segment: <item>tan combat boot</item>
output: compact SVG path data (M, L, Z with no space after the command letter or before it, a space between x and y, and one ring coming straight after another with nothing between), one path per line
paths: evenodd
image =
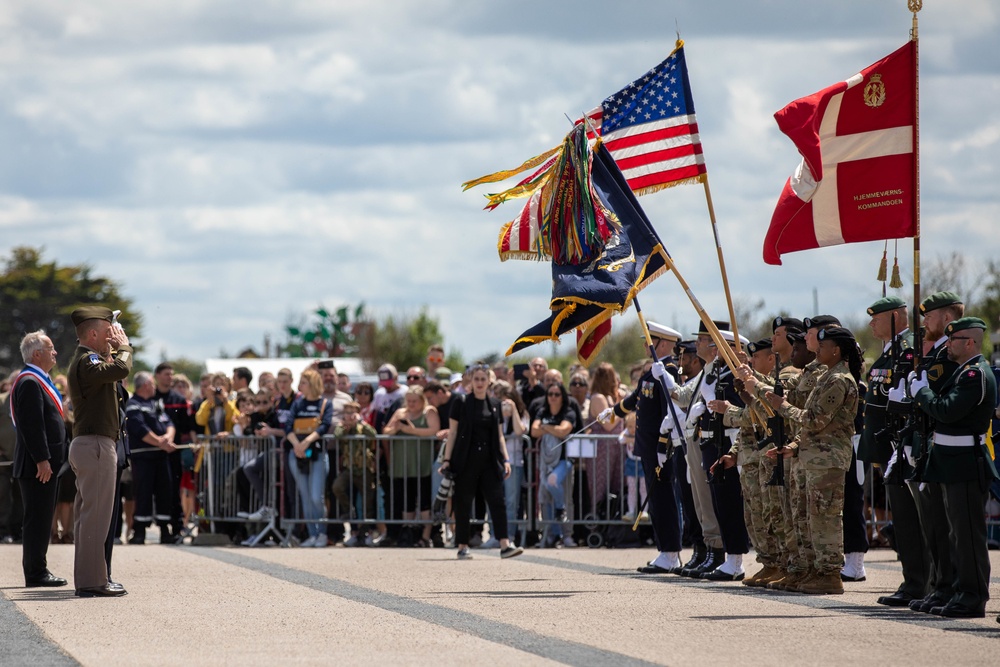
M824 574L816 574L808 580L801 583L797 588L798 592L809 594L844 594L844 588L839 572Z
M763 587L774 578L775 574L779 572L778 568L769 565L765 565L764 568L751 577L743 580L743 585L754 587Z
M787 586L795 584L796 585L808 573L804 572L789 572L782 578L772 581L766 585L767 588L773 590L786 590Z

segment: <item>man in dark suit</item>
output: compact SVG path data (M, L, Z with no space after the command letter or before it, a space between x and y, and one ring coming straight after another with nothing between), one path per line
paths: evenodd
M26 366L16 378L11 394L11 414L16 430L16 441L13 465L13 476L18 479L24 508L23 525L23 552L22 563L26 587L50 587L67 585L66 579L54 576L47 568L47 552L57 493L56 474L66 458L66 429L63 413L62 398L48 374L55 365L57 354L50 339L42 330L25 335L19 346Z

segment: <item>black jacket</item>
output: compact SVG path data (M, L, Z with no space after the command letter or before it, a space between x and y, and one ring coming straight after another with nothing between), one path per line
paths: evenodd
M54 473L58 472L66 458L66 424L56 404L43 390L38 381L30 378L23 378L17 385L12 393L11 398L16 420L16 440L12 473L15 478L34 478L37 473L37 463L48 459Z
M471 442L473 422L474 417L472 413L475 402L470 395L458 395L452 407L450 418L457 418L458 427L455 441L450 458L449 467L456 475L461 475L467 461ZM499 427L500 422L500 402L492 396L487 395L486 401L498 427L490 430L490 439L489 446L494 453L497 464L496 471L499 479L503 480L504 464L506 457L505 450L501 451Z

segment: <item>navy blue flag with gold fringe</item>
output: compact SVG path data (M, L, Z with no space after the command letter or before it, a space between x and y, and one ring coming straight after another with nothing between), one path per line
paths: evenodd
M521 334L507 352L507 356L544 340L557 340L561 335L577 329L581 334L578 344L578 355L585 364L599 351L608 328L605 324L613 314L627 311L637 293L670 268L670 258L619 168L602 143L598 143L593 149L592 178L594 189L604 207L617 217L620 227L606 243L600 256L587 263L573 264L552 264L553 289L550 304L552 313L548 318Z

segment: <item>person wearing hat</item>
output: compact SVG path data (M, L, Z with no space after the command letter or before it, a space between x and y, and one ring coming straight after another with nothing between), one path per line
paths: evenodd
M712 484L707 483L709 470L731 447L738 429L725 427L722 415L706 410L711 400L724 400L738 407L745 407L735 388L735 377L722 360L704 322L700 322L697 338L698 354L707 364L691 386L669 388L682 405L688 405L688 424L695 424L695 441L700 443L700 462L689 448L688 457L696 506L701 505L702 530L709 550L704 560L696 566L683 569L681 575L720 581L741 581L745 575L742 563L742 556L749 552L749 538L743 514L743 502L738 471L718 468ZM712 322L723 338L733 344L735 338L727 322ZM713 527L717 530L719 548L713 545Z
M794 407L786 398L770 393L767 398L776 411L800 425L796 439L781 454L786 457L795 456L798 460L797 472L805 481L805 497L807 501L807 525L800 537L810 558L808 575L791 590L811 594L842 594L844 589L840 573L844 563L842 515L844 475L850 465L853 448L854 421L859 400L858 385L862 368L861 355L852 333L845 328L833 326L819 330L817 337L817 361L824 370L818 379L803 408ZM775 459L778 451L772 448L766 455Z
M983 320L973 317L963 317L952 322L946 327L948 357L958 365L936 392L931 387L928 371L914 371L909 377L909 390L919 408L934 420L934 430L923 475L926 485L940 485L944 498L955 574L953 595L947 602L930 610L932 614L953 618L983 618L989 597L990 563L986 538L986 526L983 508L988 497L988 488L998 476L985 443L997 401L997 386L992 370L981 354L986 325Z
M116 439L121 431L117 384L129 376L133 361L132 350L127 336L115 319L112 310L101 306L89 306L75 309L71 315L79 343L67 372L70 397L75 409L74 437L70 445L69 460L76 477L75 528L74 535L75 553L74 580L77 597L111 597L126 595L124 587L109 580L105 549L105 543L114 507L114 494L117 463Z
M661 435L660 428L668 409L663 385L654 372L670 378L665 384L675 383L677 368L675 360L671 355L674 346L681 338L680 332L654 322L647 322L657 359L652 368L641 376L634 391L616 404L602 411L597 417L602 424L610 423L613 418L623 419L632 412L636 413L634 453L640 457L647 490L647 509L653 529L658 555L644 566L637 568L641 574L676 574L680 569L681 536L678 510L673 489L673 463L669 451L671 444L670 437Z
M888 413L889 391L900 383L914 366L913 336L907 325L908 311L905 301L896 296L887 296L877 300L866 310L871 319L869 325L875 338L885 343L880 355L869 368L863 429L859 445L858 458L868 464L879 465L885 477L889 477L889 464L895 452L891 436L886 428L889 423ZM905 607L913 600L926 596L929 573L929 557L921 526L915 497L919 492L918 483L908 482L903 484L886 484L887 499L892 513L892 532L894 544L902 567L903 581L893 594L879 597L877 602L886 606ZM902 478L912 478L913 469L906 460L892 462L901 468Z
M739 428L739 433L729 453L722 456L714 467L721 465L728 469L738 465L740 469L740 480L744 503L744 520L756 553L756 560L764 566L755 576L743 580L744 585L756 586L759 580L773 575L783 563L777 537L778 533L771 524L775 517L766 506L765 494L774 466L767 457L762 456L758 443L767 436L767 420L769 415L760 402L745 391L743 383L739 381L738 388L746 406L741 408L724 401L714 400L709 402L709 408L715 412L722 414L726 426ZM775 362L771 337L747 344L750 366L759 377L766 377L774 370Z
M948 529L948 520L943 490L941 484L923 484L916 497L921 526L928 549L929 565L928 594L922 598L909 602L910 609L928 614L934 607L945 605L954 595L955 572ZM935 394L939 393L959 365L948 356L948 337L945 333L947 326L964 315L964 305L960 297L953 292L941 291L930 295L921 302L919 310L924 322L924 341L932 346L922 355L917 371L926 373L930 388ZM912 442L912 457L917 466L917 476L922 480L922 470L934 425L929 415L916 409L919 425ZM902 396L903 387L893 391L895 400L909 400Z

